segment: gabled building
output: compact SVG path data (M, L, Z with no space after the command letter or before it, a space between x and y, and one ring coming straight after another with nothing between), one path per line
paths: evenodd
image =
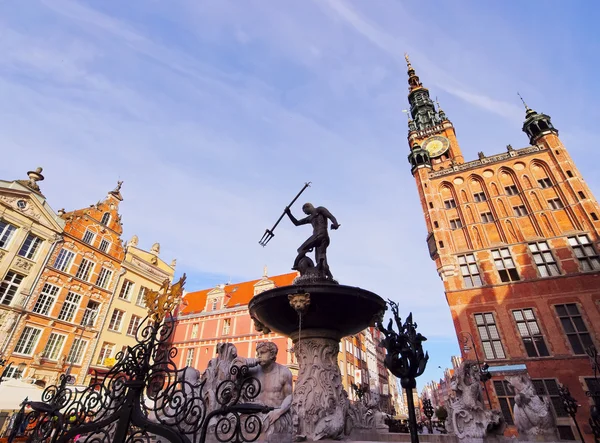
M121 200L120 183L104 200L90 207L69 212L61 210L58 214L64 227L63 240L53 251L31 293L23 305L24 315L16 326L5 350L10 362L22 372L21 376L34 379L41 385L57 382L58 376L68 370L77 383L83 383L85 376L82 367L87 366L92 356L91 351L106 320L106 316L120 278L121 263L124 258L124 251L120 236L122 232L121 218L118 211Z
M49 256L57 245L62 241L62 233L65 222L50 207L41 191L38 183L44 179L41 167L28 172L29 180L0 181L0 356L7 357L10 353L9 346L18 324L26 314L26 305L31 299L36 285ZM8 371L7 376L17 376L24 371L24 367L14 363Z
M504 377L509 374L526 373L532 378L538 394L552 403L561 439L575 439L571 421L558 397L558 384L566 385L581 407L578 413L579 423L586 422L592 400L584 393L594 388L593 371L585 351L591 346L600 346L600 207L548 115L534 111L525 104L523 130L527 137L527 145L517 149L508 145L505 151L490 155L479 152L477 160L465 161L453 124L438 105L437 109L407 58L410 112L408 135L410 165L421 201L427 229L427 247L445 288L445 294L462 348L462 358L488 362L493 379L487 385L492 407L502 410L505 419L513 430L514 392ZM583 426L583 431L591 439L589 428Z
M102 376L114 362L116 355L128 347L136 344L136 335L140 324L148 314L145 297L148 290L158 290L165 281L171 283L173 279L175 270L175 259L169 265L159 257L160 251L160 243L155 243L148 252L138 247L139 239L135 234L125 247L125 257L121 265L120 276L106 319L100 327L99 337L96 341L94 347L89 352L92 356L83 372L89 375L90 379Z

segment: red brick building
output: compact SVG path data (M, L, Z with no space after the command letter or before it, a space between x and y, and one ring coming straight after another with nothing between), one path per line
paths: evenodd
M467 341L462 357L475 360L475 349L480 360L489 363L494 378L487 385L493 407L501 409L508 423L512 424L513 394L503 377L509 372L522 371L530 374L539 395L551 398L562 438L572 437L571 420L567 417L558 400L557 383L566 385L580 405L578 420L588 441L593 441L587 423L591 399L584 394L591 386L593 373L585 349L600 341L600 261L598 255L600 220L600 207L561 140L548 115L538 113L526 106L523 130L528 136L528 145L519 149L508 146L505 152L490 156L480 153L477 160L465 162L453 125L438 105L437 110L407 57L410 112L408 140L410 148L409 160L421 201L428 232L427 243L431 257L444 284L446 297L460 342ZM468 334L473 337L474 349Z

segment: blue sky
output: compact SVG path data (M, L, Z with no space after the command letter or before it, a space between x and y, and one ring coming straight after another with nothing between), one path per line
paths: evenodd
M310 232L283 222L267 249L256 242L306 180L314 183L301 199L329 207L343 227L332 234L330 258L333 273L342 283L364 287L399 302L403 316L413 311L432 357L421 383L438 376L458 349L441 282L427 253L425 224L407 161L406 72L403 53L407 51L418 74L453 122L466 160L503 151L508 143L519 149L529 144L521 129L524 112L516 93L520 92L532 108L549 114L593 192L598 196L600 159L596 131L600 120L597 75L600 38L597 23L600 7L596 2L366 1L319 0L259 1L144 0L112 1L31 0L0 2L0 144L2 151L0 178L24 178L26 171L43 165L46 179L41 185L53 209L84 207L102 198L119 179L124 180L122 212L126 239L137 233L144 248L159 240L165 260L178 259L178 271L188 273L188 290L259 277L266 263L270 274L289 272L297 247Z

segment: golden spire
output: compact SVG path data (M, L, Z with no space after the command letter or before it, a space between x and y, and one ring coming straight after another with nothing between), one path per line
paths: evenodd
M407 72L409 77L408 79L409 87L409 91L413 91L417 89L422 88L422 85L420 81L418 76L416 75L415 71L410 62L409 57L407 53L405 53L405 58L407 65Z

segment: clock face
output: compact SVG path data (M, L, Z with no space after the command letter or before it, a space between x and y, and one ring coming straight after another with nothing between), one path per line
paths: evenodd
M449 140L445 137L441 136L432 136L425 140L423 144L423 148L428 151L430 157L432 158L437 157L441 155L448 150L450 144Z

